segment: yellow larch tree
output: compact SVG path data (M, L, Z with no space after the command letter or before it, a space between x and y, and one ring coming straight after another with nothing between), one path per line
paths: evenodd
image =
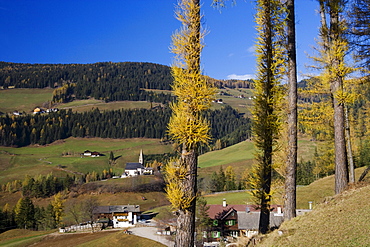
M285 30L284 19L285 8L280 0L257 0L257 8L256 21L258 34L256 47L257 59L257 78L255 81L253 119L253 136L255 145L257 150L256 157L256 163L253 167L249 181L249 185L253 197L261 210L259 224L259 231L264 234L269 230L270 216L271 192L273 161L273 155L276 150L281 126L281 112L280 105L283 94L280 85L281 78L285 72L284 65L286 57L284 46L284 34Z
M168 125L168 131L173 140L179 143L181 148L181 157L177 160L173 160L167 165L166 172L167 187L166 188L167 196L177 216L177 230L175 240L175 246L194 246L195 221L197 189L197 179L198 149L199 145L208 143L210 136L210 126L207 120L201 116L202 111L209 109L210 105L215 93L215 88L211 85L207 81L201 72L200 59L203 46L202 42L204 34L201 28L200 0L180 0L177 5L176 14L177 19L182 23L181 29L173 34L171 50L175 55L172 67L172 74L174 79L172 87L174 93L177 97L177 102L172 104L171 107L173 112Z

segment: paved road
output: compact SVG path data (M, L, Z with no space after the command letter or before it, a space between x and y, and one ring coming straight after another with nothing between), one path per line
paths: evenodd
M172 247L174 246L174 242L167 240L165 236L163 236L156 234L157 230L157 228L155 227L134 227L129 229L132 233L133 234L142 237L150 239L161 243L167 246Z

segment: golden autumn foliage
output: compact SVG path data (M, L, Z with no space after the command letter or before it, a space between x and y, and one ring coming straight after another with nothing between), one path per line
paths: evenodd
M66 200L64 199L63 198L62 194L59 192L58 194L54 195L54 197L52 201L51 202L51 206L52 204L55 220L58 226L60 225L62 221L62 217L64 214L64 204Z
M281 105L283 97L282 87L280 86L280 82L285 72L285 66L286 56L284 44L285 20L285 8L280 0L258 0L256 19L258 36L257 37L256 51L257 57L257 78L255 81L253 116L253 125L254 143L256 147L256 163L252 168L248 184L250 189L250 193L257 205L260 205L261 211L259 225L259 231L264 234L268 231L270 219L269 215L272 192L271 188L272 182L273 156L277 149L277 141L279 137L281 128Z
M284 72L285 53L282 40L283 40L284 25L283 18L284 9L279 1L267 1L257 1L257 12L256 19L258 35L256 47L257 59L257 80L255 81L253 119L253 123L254 143L257 148L256 159L257 163L252 169L251 175L249 179L249 186L252 190L251 193L254 198L261 203L262 198L269 200L271 194L269 189L265 190L264 185L271 182L272 157L276 147L281 125L281 105L283 94L280 85L280 81Z
M191 203L196 198L190 192L184 185L183 180L185 180L189 173L185 166L180 164L180 160L171 160L165 169L166 179L168 183L165 190L167 194L167 197L170 202L173 209L176 210L184 210L190 207Z

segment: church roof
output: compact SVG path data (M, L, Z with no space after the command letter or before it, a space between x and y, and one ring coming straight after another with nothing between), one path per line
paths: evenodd
M136 169L140 168L144 169L144 167L141 163L135 162L133 163L126 163L126 167L125 170L138 170Z

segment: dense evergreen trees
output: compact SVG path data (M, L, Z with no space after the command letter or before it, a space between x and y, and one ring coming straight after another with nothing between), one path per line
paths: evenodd
M81 113L77 113L70 110L63 110L46 114L40 114L20 116L11 116L7 115L0 118L0 145L7 146L25 146L31 144L38 144L45 145L57 140L67 138L72 136L77 137L127 138L145 137L148 138L162 138L166 136L166 128L171 112L168 108L151 109L117 110L100 112L97 108L92 111ZM239 115L239 113L232 108L228 106L221 110L209 111L203 113L209 117L212 127L212 135L215 140L223 138L223 146L228 146L246 139L250 136L250 120Z
M130 100L137 101L147 101L165 103L173 100L170 94L152 92L144 89L150 89L169 90L173 79L171 73L170 67L163 65L150 63L128 62L119 63L105 62L90 64L29 64L0 62L0 87L6 88L12 86L19 88L43 88L48 87L56 89L53 95L53 102L66 102L72 100L72 95L77 99L85 99L91 97L101 100L110 101ZM253 88L253 80L239 81L241 80L217 80L210 78L206 79L220 88L224 87L235 88Z
M64 205L63 207L64 200L61 199L61 195L59 193L50 204L46 208L37 206L34 205L30 197L24 197L20 198L12 211L9 210L8 207L4 207L0 215L1 216L0 231L5 230L16 227L21 228L33 230L47 230L56 228L60 222L64 209Z
M92 64L28 64L0 62L0 86L14 86L17 88L42 88L49 87L53 88L62 85L67 82L72 82L80 84L81 95L87 96L91 93L82 93L91 90L95 92L94 88L108 90L109 86L116 87L126 87L153 89L170 90L170 84L172 79L169 67L163 65L148 63L125 62L123 63L101 62Z

